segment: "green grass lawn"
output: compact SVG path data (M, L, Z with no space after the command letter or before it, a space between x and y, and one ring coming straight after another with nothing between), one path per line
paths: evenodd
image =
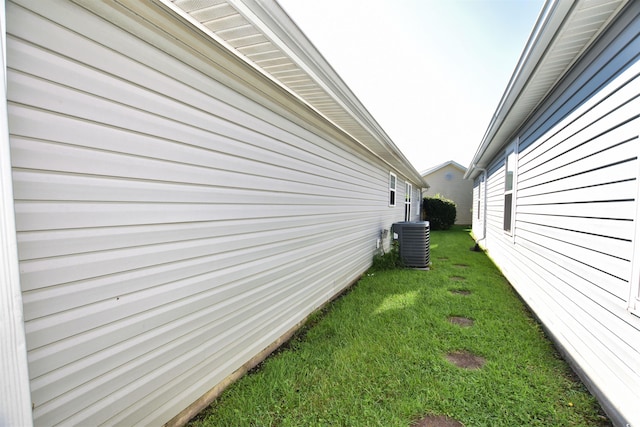
M282 349L268 359L258 368L231 386L208 408L191 422L193 426L407 426L428 414L447 415L469 426L609 426L595 400L577 380L503 277L484 253L468 250L474 244L467 229L458 227L448 231L431 232L431 270L371 270L346 294L311 319L306 327ZM449 362L444 355L453 351L467 351L486 359L485 366L475 370L462 369ZM448 322L450 315L473 319L473 326L464 327ZM470 294L451 293L452 290L469 290Z

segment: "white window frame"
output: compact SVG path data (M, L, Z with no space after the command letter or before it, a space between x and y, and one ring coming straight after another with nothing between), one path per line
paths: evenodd
M422 200L421 199L422 190L417 188L416 187L416 192L415 194L416 198L415 209L416 207L415 212L414 214L419 217L420 213L420 208Z
M404 203L405 209L405 221L411 221L411 205L413 196L412 191L413 191L412 184L408 182L405 182L405 195L404 199L405 199Z
M397 175L392 172L389 172L389 188L388 199L389 207L394 207L396 206L397 198Z
M484 174L483 174L479 177L478 184L478 190L476 208L477 210L476 215L476 219L479 220L481 219L481 214L480 216L481 208L482 187L482 185L484 181Z
M517 188L518 150L518 138L505 150L505 170L504 174L505 178L503 216L503 229L504 233L515 238L515 217L516 195ZM509 215L509 223L507 228L507 196L510 200ZM511 169L511 188L508 188L508 174ZM510 156L512 156L510 161Z

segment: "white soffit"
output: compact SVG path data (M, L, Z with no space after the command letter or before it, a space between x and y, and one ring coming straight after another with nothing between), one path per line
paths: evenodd
M420 182L420 175L410 164L384 132L364 110L352 94L345 95L346 88L341 81L333 87L337 77L328 65L318 64L322 60L319 54L302 52L295 34L291 35L294 25L274 1L208 0L162 0L172 4L174 9L214 39L292 94L384 161ZM279 25L280 29L273 29L261 17L266 17ZM301 45L313 46L305 41ZM280 34L290 39L285 40ZM289 45L293 41L296 45Z
M502 101L493 117L505 117L500 121L492 122L472 163L482 167L512 138L520 126L528 119L566 73L607 26L628 0L577 0L554 35L548 34L549 28L544 28L538 33L531 34L539 40L529 40L535 44L529 51L525 50L520 61L525 69L527 60L535 60L536 51L543 51L537 63L525 75L516 75L522 70L518 68L512 79L520 79L524 81L514 83L503 96L503 100L515 95L515 100L510 103ZM554 7L567 6L565 0L552 2ZM508 93L516 87L522 87L519 93ZM543 40L551 36L550 42L543 42L536 46L536 42ZM478 175L470 167L467 176ZM546 27L551 20L547 15L548 22L541 23Z

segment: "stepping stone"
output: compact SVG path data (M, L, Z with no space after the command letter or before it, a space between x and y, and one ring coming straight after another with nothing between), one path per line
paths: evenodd
M474 370L482 367L486 363L486 359L468 352L464 351L456 351L456 352L447 353L446 357L448 361L457 366L464 369Z
M454 267L461 268L467 268L470 266L466 264L456 263L458 264L453 264Z
M450 323L458 325L462 327L468 327L473 326L474 322L473 319L470 319L465 317L453 316L452 316L448 318L448 319Z
M413 423L410 427L463 427L465 425L456 420L442 415L429 415Z
M454 281L460 281L465 280L465 277L461 276L450 276L450 279Z
M471 292L470 290L462 289L455 289L449 291L453 294L457 294L467 296L471 294Z

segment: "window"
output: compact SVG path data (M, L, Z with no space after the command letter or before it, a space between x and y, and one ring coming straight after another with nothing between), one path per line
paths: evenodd
M389 206L396 206L396 183L397 179L395 174L391 172L390 171L389 182Z
M482 190L482 184L484 180L484 175L479 178L478 186L477 203L477 218L479 221L480 217L481 202Z
M504 202L504 231L511 233L513 225L513 196L515 172L515 162L516 158L514 149L511 148L507 150L505 165L505 179Z
M411 219L411 212L412 190L412 186L408 181L405 185L405 221L410 221Z

